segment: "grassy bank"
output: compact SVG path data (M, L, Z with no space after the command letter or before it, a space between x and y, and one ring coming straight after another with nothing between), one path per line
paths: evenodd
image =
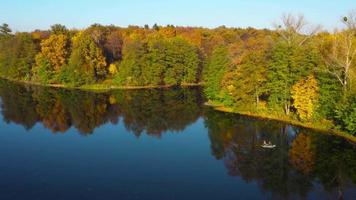
M215 110L228 113L233 113L246 116L263 119L266 120L272 120L276 121L283 122L296 126L310 129L326 134L330 134L342 137L355 144L356 144L356 137L349 134L345 132L338 130L334 128L330 127L330 124L324 124L321 122L316 123L308 122L302 122L291 118L285 115L274 115L270 113L260 112L255 112L239 111L233 108L224 106L224 105L214 102L208 101L210 102L205 103L205 106L207 106L211 107Z
M78 87L69 85L61 84L44 84L37 82L21 80L11 79L4 77L0 77L2 79L14 82L30 85L58 88L73 89L102 92L100 91L121 90L127 90L148 89L156 89L171 88L176 86L174 85L158 85L138 86L119 86L112 84L104 83L90 84L79 86ZM204 83L200 83L188 84L184 83L179 86L180 87L191 87L200 86L204 85Z

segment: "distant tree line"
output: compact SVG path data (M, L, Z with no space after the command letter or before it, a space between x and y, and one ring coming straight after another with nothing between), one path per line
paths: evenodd
M12 79L38 82L45 84L62 84L74 86L80 86L95 83L124 86L151 86L195 84L202 80L203 52L201 48L201 42L204 32L208 32L208 29L200 29L169 26L165 27L155 26L151 28L147 26L143 28L132 26L125 28L95 24L84 30L69 30L64 26L59 24L53 25L49 31L36 30L30 33L13 33L7 24L1 25L0 46L0 72L1 76Z
M309 28L303 16L284 15L276 25L274 30L247 28L227 28L223 26L213 29L188 27L162 26L157 25L140 27L132 26L125 28L95 24L84 30L68 30L65 26L58 24L52 26L50 30L38 30L28 33L13 33L7 24L0 26L0 76L11 79L35 82L43 84L59 84L79 87L94 84L124 86L175 86L205 83L205 93L209 100L242 111L261 112L287 116L305 122L318 122L342 129L352 134L356 133L356 15L351 13L346 17L342 18L345 28L331 33L315 28Z

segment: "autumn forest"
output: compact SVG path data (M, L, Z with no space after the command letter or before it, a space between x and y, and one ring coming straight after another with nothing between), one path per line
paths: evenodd
M35 30L31 32L13 32L8 24L3 24L0 28L0 76L5 79L27 83L63 87L89 89L175 87L202 86L207 100L207 104L240 113L250 113L295 121L320 128L337 130L352 135L356 135L356 13L351 13L340 19L341 28L333 32L324 30L320 27L309 24L303 16L287 14L275 22L274 29L230 28L223 26L212 29L197 27L180 27L172 25L162 26L157 25L141 27L137 26L119 27L113 25L107 26L95 24L83 30L67 29L64 25L56 24L49 30ZM90 126L86 128L90 133ZM42 97L34 95L37 99ZM60 129L67 127L56 127Z

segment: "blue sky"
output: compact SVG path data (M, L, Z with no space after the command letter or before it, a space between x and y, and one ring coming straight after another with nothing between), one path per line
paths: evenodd
M274 22L284 13L304 14L309 22L313 24L320 24L325 28L331 30L335 27L340 27L339 20L340 16L344 15L349 11L356 8L356 0L242 0L179 0L175 1L163 0L0 0L0 23L6 22L16 31L28 31L36 29L48 29L52 24L59 23L63 24L70 28L84 28L94 23L109 24L114 24L119 26L152 24L157 23L162 25L171 24L185 26L191 26L216 27L221 25L225 25L231 27L245 27L249 26L259 28L271 28L273 20Z

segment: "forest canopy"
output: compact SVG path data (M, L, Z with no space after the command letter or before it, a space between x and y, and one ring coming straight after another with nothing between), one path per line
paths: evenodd
M162 26L157 25L140 27L138 26L120 27L95 24L83 30L69 30L64 25L54 24L50 30L37 30L30 32L13 32L7 23L0 26L0 76L7 79L40 83L45 85L54 84L75 87L90 85L97 85L121 87L145 87L204 85L205 94L211 103L224 105L239 111L260 112L276 115L281 115L308 123L321 123L329 127L343 130L355 136L356 131L356 13L351 13L340 20L344 28L333 33L310 27L303 16L284 15L273 30L249 28L228 28L223 26L212 29L197 27L177 27L172 25Z

